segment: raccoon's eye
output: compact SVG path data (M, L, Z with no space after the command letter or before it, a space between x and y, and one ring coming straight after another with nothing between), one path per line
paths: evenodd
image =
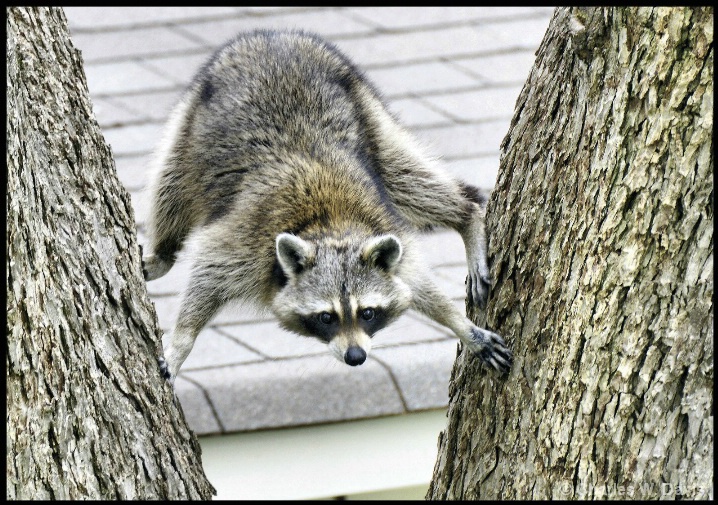
M330 324L333 322L334 318L333 314L332 314L328 312L322 312L319 316L319 320L324 324Z
M370 308L366 308L361 311L360 314L362 318L363 319L367 321L371 320L375 317L375 313L374 309Z

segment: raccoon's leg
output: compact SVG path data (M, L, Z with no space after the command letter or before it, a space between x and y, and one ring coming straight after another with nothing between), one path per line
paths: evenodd
M191 169L192 163L186 160L181 149L182 132L187 120L187 111L190 106L188 101L182 100L173 111L167 124L163 139L153 161L153 175L148 190L151 195L151 210L147 224L147 228L149 240L148 255L143 258L143 273L147 281L156 279L166 274L174 264L176 257L190 231L204 216L202 208L197 205L202 199L196 194L199 188L196 176Z
M485 209L487 197L480 189L457 180L440 168L432 157L425 153L423 148L387 111L382 103L369 90L363 89L358 95L364 108L377 162L377 170L393 203L401 214L411 223L420 229L429 229L433 227L446 227L459 231L464 241L469 271L467 283L467 294L470 302L481 306L485 304L491 282L489 272L487 254L487 239L484 223Z
M485 211L487 199L483 192L477 188L455 180L442 173L417 164L414 171L403 174L386 171L385 182L387 189L400 212L413 224L421 229L429 229L433 227L443 227L455 229L463 239L468 267L467 286L467 295L469 303L484 307L487 300L491 281L488 259L487 236L485 226Z
M422 276L411 283L413 294L413 308L429 317L438 323L451 329L471 352L478 356L482 361L503 373L507 373L511 367L513 356L511 351L501 337L495 333L478 327L462 314L440 290L427 277Z
M164 376L173 383L181 366L193 348L196 338L199 333L224 303L224 298L217 288L223 280L212 274L212 270L201 265L195 265L189 285L182 301L178 318L168 344L164 349L164 358L159 358L160 367Z

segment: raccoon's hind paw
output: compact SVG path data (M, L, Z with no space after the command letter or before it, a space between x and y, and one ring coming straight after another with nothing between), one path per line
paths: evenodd
M491 366L498 371L505 374L509 372L513 361L513 354L504 341L498 334L475 327L471 331L471 342L469 346L470 350L480 358L485 363Z
M173 385L174 385L174 378L169 370L169 366L164 357L159 356L157 359L160 369L161 375Z
M150 281L163 276L170 270L172 263L162 259L155 255L150 255L142 258L142 265L143 275L146 281Z
M469 305L475 305L483 309L486 305L490 288L492 283L488 268L482 268L478 265L475 265L475 267L470 269L465 281L468 301Z

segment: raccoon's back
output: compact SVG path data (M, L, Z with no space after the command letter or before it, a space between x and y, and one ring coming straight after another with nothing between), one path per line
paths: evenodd
M358 115L351 96L351 81L360 78L357 72L335 49L316 37L300 32L278 32L261 31L242 35L218 51L197 75L194 85L197 107L192 126L195 138L212 148L203 150L208 164L220 166L228 162L249 164L259 156L285 151L320 152L336 145L356 145L359 140Z

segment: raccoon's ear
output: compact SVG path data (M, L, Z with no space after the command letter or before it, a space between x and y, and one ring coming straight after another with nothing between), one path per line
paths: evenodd
M372 239L365 245L361 256L363 260L388 272L392 272L402 256L402 247L401 243L397 237L393 235L382 235Z
M307 265L308 258L312 255L313 251L311 244L296 236L288 233L280 233L276 239L276 254L281 267L287 277L293 278L300 273Z

